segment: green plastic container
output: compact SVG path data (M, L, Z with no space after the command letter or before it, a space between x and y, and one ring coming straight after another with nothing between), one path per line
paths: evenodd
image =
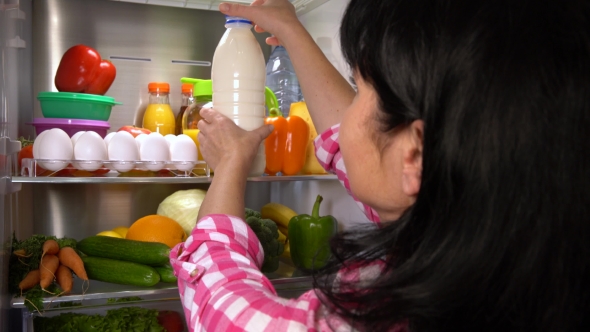
M42 113L45 118L59 118L78 119L99 120L106 121L109 119L111 112L113 106L123 104L115 101L112 97L91 94L62 92L40 92L37 97L40 102Z

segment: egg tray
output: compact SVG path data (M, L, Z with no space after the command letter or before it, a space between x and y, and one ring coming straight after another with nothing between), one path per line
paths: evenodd
M142 161L88 160L62 160L34 159L26 158L22 160L20 172L20 176L27 177L143 177L210 177L210 171L207 165L204 161ZM126 171L119 171L115 169L117 167ZM54 170L47 170L48 166Z

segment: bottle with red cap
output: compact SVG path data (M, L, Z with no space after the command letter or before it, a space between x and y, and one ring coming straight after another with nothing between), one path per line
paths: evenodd
M183 83L181 86L181 104L180 109L176 117L176 124L175 135L179 135L183 133L183 129L182 122L183 116L187 108L192 104L194 100L193 95L193 83Z
M164 136L168 134L175 134L175 123L176 123L174 114L170 106L169 97L170 87L168 83L160 82L152 82L148 84L149 98L148 105L144 114L142 127L148 129L153 132L157 132Z

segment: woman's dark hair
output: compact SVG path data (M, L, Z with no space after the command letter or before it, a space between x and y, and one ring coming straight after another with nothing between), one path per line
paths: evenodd
M590 1L582 0L352 0L345 13L341 28L341 43L346 60L378 93L384 133L419 119L424 121L422 184L415 203L398 221L385 223L380 229L358 228L340 235L332 241L333 260L326 269L315 275L315 284L326 303L356 326L369 331L388 330L397 323L408 323L411 331L581 331L590 328ZM337 279L339 269L375 263L382 263L385 269L367 286Z

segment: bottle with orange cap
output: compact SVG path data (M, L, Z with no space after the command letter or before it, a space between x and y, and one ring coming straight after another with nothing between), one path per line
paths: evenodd
M149 98L148 105L144 114L142 127L148 129L153 132L158 132L164 136L168 134L175 134L175 123L176 123L174 114L170 106L169 97L170 87L168 83L160 82L152 82L148 84Z
M183 83L181 86L181 104L180 109L176 117L176 125L175 134L178 135L182 134L183 132L182 120L186 110L194 101L193 94L193 83Z

